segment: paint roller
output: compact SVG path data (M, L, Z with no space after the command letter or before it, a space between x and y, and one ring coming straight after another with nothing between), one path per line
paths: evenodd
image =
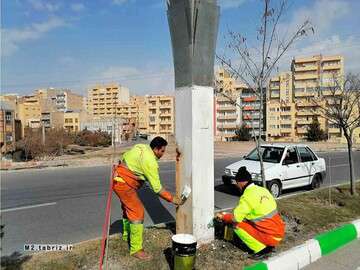
M181 196L181 200L183 201L187 200L187 199L190 195L191 194L191 190L190 186L186 185L185 185L182 191Z

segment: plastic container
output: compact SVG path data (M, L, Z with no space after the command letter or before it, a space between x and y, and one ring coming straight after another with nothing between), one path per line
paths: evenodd
M233 226L229 224L226 224L224 230L224 240L228 241L232 241L233 240L234 232Z
M194 269L196 254L196 249L197 243L196 239L193 235L189 234L177 234L172 237L172 249L174 257L174 270L190 270Z

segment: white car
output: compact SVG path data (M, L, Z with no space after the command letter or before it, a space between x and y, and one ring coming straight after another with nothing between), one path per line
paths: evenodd
M307 145L299 144L263 144L261 149L263 160L265 177L267 186L275 198L281 195L282 190L299 187L308 186L314 189L319 187L324 180L326 175L326 166L324 158L319 158ZM252 176L252 180L257 184L262 185L260 169L260 162L258 156L257 150L256 148L241 160L230 165L225 168L225 174L222 178L225 185L231 185L239 168L245 166Z

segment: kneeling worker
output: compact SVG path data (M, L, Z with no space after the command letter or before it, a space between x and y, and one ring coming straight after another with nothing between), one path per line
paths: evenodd
M240 167L235 177L235 179L237 188L242 192L239 203L235 208L232 213L226 213L218 214L217 217L227 223L232 223L234 227L234 232L247 247L254 253L253 258L260 258L269 253L274 249L284 237L285 231L285 225L281 217L277 211L276 201L267 189L256 185L252 181L251 176L245 167Z
M152 190L159 196L165 200L176 205L184 203L179 197L174 196L169 192L163 188L160 181L158 161L163 155L166 149L167 141L161 137L155 137L149 145L143 144L138 144L134 146L128 151L123 154L122 161L117 167L115 175L113 188L120 200L123 212L123 240L127 241L130 240L130 255L140 259L146 260L151 259L151 256L143 250L143 235L144 207L136 191L143 185L144 181L148 181Z

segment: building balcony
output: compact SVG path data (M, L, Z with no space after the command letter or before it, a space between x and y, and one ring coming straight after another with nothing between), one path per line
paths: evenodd
M292 120L290 119L281 119L280 122L280 124L292 124Z
M236 111L236 107L234 106L220 106L216 108L218 109L216 110L221 111Z
M339 64L334 65L336 64L332 65L325 65L321 68L325 71L332 70L339 70L341 69L341 65Z
M226 129L234 129L238 128L238 125L230 123L226 124L221 124L217 125L217 128Z
M295 97L311 97L315 96L315 92L314 90L308 91L304 90L306 91L299 91L295 90L295 94L294 92Z
M317 107L318 105L314 102L307 102L303 101L301 102L296 102L296 107L300 108L301 107Z
M243 119L246 120L251 120L252 118L252 116L250 115L243 115Z
M229 102L230 101L229 98L222 96L218 96L220 97L216 97L216 101L219 102Z
M318 66L316 65L306 65L302 66L295 66L295 72L300 71L300 72L303 71L316 71L318 70Z
M217 131L216 135L219 136L227 138L231 138L236 136L235 132L232 133L218 132Z
M270 92L270 98L280 98L280 93L278 92Z
M295 64L310 63L314 63L314 64L321 59L319 58L321 57L317 56L315 57L296 57L294 60Z
M291 116L292 115L292 111L282 111L281 110L280 115L287 116Z
M235 114L233 115L221 115L217 116L217 119L220 120L233 120L237 119L237 115Z
M293 131L293 129L291 128L281 128L280 131L282 133L292 133Z
M322 90L321 93L323 96L340 96L342 93L342 91L340 90L333 89L335 90Z
M256 101L256 96L250 96L248 97L242 97L243 101L246 102L251 102Z
M300 127L302 128L298 127L296 130L297 133L300 134L306 134L308 130L307 127Z
M309 120L305 119L300 119L295 122L299 125L304 125L311 124L312 123L312 119L307 119Z
M308 110L306 111L300 111L296 112L296 115L299 116L311 116L320 115L320 112L312 110Z
M337 134L341 133L341 132L340 128L328 128L328 133L333 133Z
M314 79L318 79L318 74L316 73L312 74L295 74L295 80L303 80Z
M242 109L245 111L251 111L256 110L255 107L251 106L244 106Z

